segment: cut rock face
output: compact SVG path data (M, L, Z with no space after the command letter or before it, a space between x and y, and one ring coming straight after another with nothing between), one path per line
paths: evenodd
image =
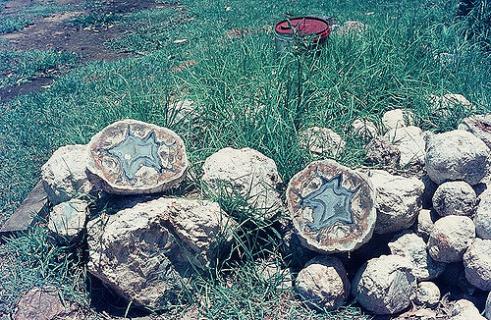
M468 183L461 181L452 181L441 184L436 191L433 197L433 207L440 216L457 215L470 216L474 213L476 205L478 201L475 191Z
M392 129L384 135L384 139L395 146L400 152L399 166L402 168L409 167L415 165L424 165L425 147L425 136L420 128L413 126Z
M161 310L168 302L173 302L183 285L185 285L194 268L200 268L215 256L215 245L227 225L228 221L218 205L208 201L167 198L162 198L152 201L141 203L104 218L99 218L88 223L89 272L101 280L125 298L134 301L135 304Z
M375 190L364 174L358 173L331 160L311 162L306 168L295 175L289 183L286 195L289 210L292 217L295 229L303 245L310 249L323 253L351 251L359 247L371 238L376 219L375 204Z
M232 196L236 193L245 198L250 206L256 209L266 217L271 217L284 207L276 188L282 181L277 169L275 162L258 151L248 148L239 149L229 148L223 148L206 159L203 168L204 174L202 178L203 183L213 192L217 194L225 193Z
M88 161L87 150L87 145L68 145L62 147L55 151L51 157L41 168L41 174L44 188L48 196L49 201L54 205L67 201L79 195L89 194L93 190L94 186L89 180L86 173L86 169Z
M487 189L487 190L483 192L480 196L480 201L478 206L473 220L475 224L476 228L476 234L479 238L484 239L491 240L491 189Z
M345 141L337 133L332 130L327 128L317 127L312 127L300 132L299 137L299 143L301 147L306 149L315 154L320 155L328 155L335 156L340 154L344 151L345 147Z
M366 265L359 270L353 282L353 293L359 303L365 308L373 313L382 315L400 313L409 307L416 293L416 280L412 274L412 264L407 258L393 255L383 256L369 260Z
M85 227L85 223L87 219L88 207L89 205L86 201L78 199L72 199L72 200L56 205L52 210L49 216L48 228L52 233L56 235L59 240L70 242L78 238L81 234Z
M488 163L490 150L482 141L467 131L457 130L435 135L428 139L425 161L427 173L433 181L438 184L448 181L462 180L472 185L478 184L485 176L488 170Z
M188 164L185 147L181 138L171 130L135 120L123 120L110 125L93 137L89 145L89 162L87 168L94 176L101 180L104 188L108 193L119 194L145 194L161 192L177 186L184 179Z
M385 112L382 118L382 123L386 130L400 129L400 128L414 125L414 118L412 112L407 110L399 109L395 109Z
M384 170L369 170L367 173L370 181L376 189L376 200L377 220L375 228L375 232L381 234L394 232L406 229L413 225L417 216L421 209L421 198L424 186L422 182L416 178L408 178L392 175Z
M469 217L452 215L444 217L436 221L428 242L428 251L431 257L437 261L446 262L448 263L462 261L464 253L474 240L475 238L475 227L472 221Z
M466 279L474 286L482 290L487 291L491 291L491 240L487 240L475 239L471 246L467 250L463 256Z
M328 310L333 310L338 308L345 304L350 292L350 284L344 267L339 259L331 257L315 258L308 263L306 267L299 272L295 282L295 290L302 300L308 305L315 308L324 308Z
M486 115L472 116L464 119L458 127L459 130L463 130L467 131L471 133L481 140L491 149L491 113Z

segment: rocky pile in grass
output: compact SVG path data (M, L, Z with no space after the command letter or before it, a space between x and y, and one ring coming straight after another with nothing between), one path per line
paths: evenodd
M484 319L480 311L491 320L491 296L485 301L491 286L491 192L488 188L490 168L491 114L464 119L457 130L436 134L424 131L415 125L414 116L406 110L396 109L385 113L379 126L362 118L353 122L350 133L366 142L368 168L349 168L327 158L346 153L347 146L342 137L331 129L315 126L299 131L299 145L317 159L284 183L272 158L250 148L236 149L229 147L217 151L205 160L201 179L189 177L190 165L183 140L172 130L133 120L123 120L110 125L94 136L88 145L65 146L57 150L42 169L42 179L51 207L47 226L57 242L66 245L86 243L88 250L87 270L131 304L157 310L178 301L184 289L190 287L194 275L211 267L232 240L231 234L244 223L224 203L236 201L237 208L247 208L251 214L248 219L274 227L278 220L283 238L281 274L287 273L291 285L282 285L280 290L290 290L308 307L323 310L333 310L352 302L358 303L367 312L382 315L399 315L399 319ZM446 97L432 97L435 106L451 103Z

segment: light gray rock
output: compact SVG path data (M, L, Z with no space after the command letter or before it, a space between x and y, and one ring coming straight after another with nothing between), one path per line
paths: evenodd
M103 216L87 223L89 256L88 271L122 296L138 305L156 309L164 308L168 303L174 303L182 288L189 283L189 277L196 268L201 268L214 259L216 252L215 246L226 230L230 222L217 204L209 201L172 198L161 198L141 203L108 216Z
M381 138L376 137L371 140L365 147L366 153L366 161L370 164L386 167L384 168L395 168L398 166L401 155L401 153L398 148L393 145L385 140Z
M399 109L395 109L385 112L382 118L382 123L386 130L399 129L403 127L414 126L414 116L412 112L408 110Z
M428 140L425 161L427 173L434 182L438 184L448 181L454 181L461 180L473 185L477 184L487 175L490 149L482 141L467 131L457 130L431 136Z
M346 144L340 135L328 128L318 127L311 127L304 130L299 133L299 143L300 147L308 150L312 153L318 155L323 155L336 156L344 152Z
M377 221L375 227L375 232L381 234L399 231L409 228L413 225L420 210L422 209L421 200L424 185L418 178L407 178L400 176L396 176L382 170L368 170L366 172L370 181L376 189L376 199Z
M488 320L491 320L491 292L490 292L487 299L485 309L485 315Z
M434 116L447 117L450 115L452 110L459 108L463 108L466 110L471 110L474 108L471 102L469 102L462 94L458 94L448 93L450 94L439 95L430 95L428 100L431 112Z
M93 191L94 186L89 180L86 172L86 168L88 161L88 150L86 145L67 145L56 150L48 161L41 167L41 175L44 188L48 196L49 201L54 205L67 201L78 196L88 194Z
M417 290L416 294L415 303L425 306L434 307L439 303L441 296L440 290L436 284L432 282L420 282L417 286Z
M168 122L175 124L181 124L194 119L198 116L198 111L197 113L195 102L188 99L184 99L170 104L167 109L167 114L166 114Z
M481 140L491 149L491 114L487 114L485 115L479 115L473 116L463 119L462 123L458 127L459 130L463 130L467 131L471 133Z
M466 279L474 286L485 291L491 291L491 240L487 240L475 239L471 246L468 248L463 257Z
M435 222L433 230L428 241L428 251L430 255L434 260L448 263L461 261L465 251L475 239L475 227L470 217L450 215L442 218Z
M404 168L414 166L421 166L424 164L425 150L425 135L420 128L413 126L398 128L389 130L384 136L385 140L397 147L401 154L399 162L399 167Z
M491 189L488 189L482 193L479 197L480 201L477 207L475 216L473 221L474 221L476 228L476 234L478 238L484 239L491 240Z
M364 267L359 270L353 281L353 294L358 302L366 309L373 313L382 315L400 313L409 307L416 294L416 280L412 273L412 264L410 260L404 257L393 255L383 256L369 260Z
M430 210L426 209L422 209L419 213L417 218L416 233L420 236L427 242L429 238L432 231L434 227L434 224L437 219L437 218L434 213Z
M476 206L478 202L477 196L473 188L468 183L461 181L449 181L451 182L446 182L440 185L433 196L433 206L437 213L441 216L456 215L471 216L475 211Z
M202 180L206 187L212 192L218 195L225 194L232 197L238 195L244 198L250 206L256 209L259 214L258 218L264 217L269 218L276 214L276 213L284 208L279 194L276 189L282 181L277 169L275 162L258 151L248 148L239 149L229 148L224 148L213 154L206 159L203 168L204 173Z
M378 136L378 130L374 123L368 120L365 120L357 119L353 121L352 126L351 124L353 134L361 139L365 141L369 141L373 138Z
M465 299L461 299L454 302L450 310L451 314L450 320L487 320L481 316L479 311L471 301Z
M87 219L89 203L87 201L79 199L73 199L66 202L61 203L53 207L53 208L49 215L48 228L57 238L63 242L70 242L74 241L80 237L85 228L85 224Z
M339 259L332 257L325 257L321 258L317 258L307 263L306 267L298 273L295 283L295 291L306 304L312 307L317 308L331 310L337 309L345 304L350 292L350 286L344 266Z
M434 279L440 275L445 270L445 264L434 260L430 257L426 249L426 244L424 240L416 234L409 232L401 235L393 241L388 243L388 245L392 254L408 258L413 263L413 268L412 272L418 281Z

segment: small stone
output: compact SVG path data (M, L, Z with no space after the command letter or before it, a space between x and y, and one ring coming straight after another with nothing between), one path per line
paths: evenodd
M409 126L390 130L384 135L384 139L398 148L401 154L399 162L399 167L404 168L414 166L421 166L424 164L425 150L425 135L419 127Z
M386 141L380 138L374 138L369 142L365 148L366 152L366 160L369 164L381 166L391 168L396 168L398 164L400 159L401 153L397 147Z
M171 130L135 120L122 120L109 125L91 139L89 146L89 160L87 168L94 178L101 181L103 187L108 193L126 195L131 195L157 193L177 187L184 178L189 165L184 144L181 138Z
M400 129L400 128L414 125L414 117L411 111L400 109L396 109L385 112L382 118L382 123L386 130Z
M352 125L353 134L361 139L365 141L368 141L378 136L378 130L374 123L370 121L366 120L355 119Z
M475 216L473 221L476 227L476 236L482 239L491 240L491 189L487 189L487 190L483 192L480 196L480 201L477 207Z
M416 297L415 302L420 305L428 306L433 307L439 303L441 296L440 290L436 284L432 282L419 282L417 288Z
M282 181L274 161L256 150L248 148L236 149L228 147L220 150L207 158L203 166L204 173L202 177L202 181L211 191L217 195L221 195L225 194L231 196L239 195L244 198L251 207L257 210L259 214L258 218L270 218L283 209L283 205L279 194L276 189Z
M416 231L418 235L422 237L427 242L429 238L432 231L434 227L434 224L438 217L435 213L434 215L434 211L426 209L422 209L418 215L417 220L417 226Z
M474 240L475 238L475 227L472 221L469 217L452 215L444 217L436 221L428 242L428 251L430 255L434 260L444 262L457 262L462 260L464 253Z
M348 34L359 33L365 31L366 27L362 22L358 21L347 21L342 25L336 29L336 34L343 36Z
M461 181L449 181L451 182L446 182L440 185L433 196L433 207L440 216L457 215L470 216L474 213L476 205L478 202L477 196L473 188L468 183Z
M94 186L89 180L86 173L86 167L88 162L87 145L67 145L56 150L48 161L41 167L41 174L44 188L48 196L49 201L54 205L67 201L78 196L88 194L93 191Z
M59 240L70 243L74 241L80 237L84 229L87 218L89 203L80 199L73 199L54 206L49 216L48 228L52 233L56 235Z
M325 155L336 156L340 154L344 151L346 143L337 133L332 130L327 128L317 127L312 127L299 132L299 143L300 147L308 150L314 154L319 155Z
M471 301L465 299L461 299L454 302L452 307L450 311L452 316L449 320L487 320L481 316L479 311Z
M457 130L444 133L435 135L428 139L425 161L427 172L429 176L435 183L440 184L447 181L455 181L462 180L472 185L478 184L487 174L490 149L482 141L467 131Z
M491 147L491 114L484 115L479 115L473 116L463 119L462 123L458 127L459 130L464 130L470 132L478 138L482 140L490 149Z
M385 255L370 260L359 270L353 281L353 294L358 302L366 309L378 315L395 314L403 311L409 307L416 294L416 280L412 273L412 264L409 259L400 256L392 255Z
M332 257L323 257L321 258L316 258L307 263L306 267L298 273L295 283L295 289L297 293L306 304L312 307L317 308L331 310L337 309L345 304L350 292L350 286L344 266L339 259Z
M462 107L467 110L471 110L473 108L472 103L467 100L463 95L459 94L454 94L446 94L441 96L433 95L429 95L429 101L431 110L434 115L447 116L450 114L451 110L458 107Z
M487 291L491 291L491 240L487 240L475 239L471 246L468 248L463 257L466 279L474 286L481 290Z
M376 219L375 204L375 190L364 174L358 173L331 160L312 162L303 170L298 173L290 180L286 194L288 207L296 231L302 244L309 249L325 253L351 251L359 247L371 238Z
M389 233L403 230L411 227L414 223L419 212L422 208L421 203L421 198L423 191L423 184L418 178L408 178L392 175L384 170L370 170L366 172L370 181L376 189L376 200L377 220L375 228L375 232L379 234Z
M485 315L488 320L491 320L491 292L490 292L487 299L485 309Z
M16 310L13 316L13 320L53 320L63 316L70 312L70 307L65 306L59 296L59 293L55 288L49 287L38 288L40 287L35 287L24 293L19 302L18 302Z
M445 270L445 264L440 262L434 261L429 255L426 250L426 244L424 240L416 234L408 232L408 233L403 234L393 241L388 243L388 245L392 254L402 256L407 258L413 263L413 275L419 280L429 280L437 277Z

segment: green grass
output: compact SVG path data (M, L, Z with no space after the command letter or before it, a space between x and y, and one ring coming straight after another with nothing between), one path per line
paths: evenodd
M314 158L298 147L297 131L312 125L331 127L347 140L347 151L336 159L349 166L358 166L364 162L363 143L352 136L349 127L354 118L365 118L379 123L384 112L398 106L413 110L422 129L438 132L452 128L470 111L451 110L451 116L444 119L433 113L426 98L429 94L462 93L475 104L477 113L489 112L491 100L490 61L478 47L462 35L465 24L454 20L455 2L441 0L427 1L290 1L279 3L264 0L207 2L194 0L183 0L180 6L162 9L148 10L119 17L110 23L120 23L134 28L134 33L109 45L138 53L135 57L113 62L96 62L73 71L57 80L54 85L43 93L20 97L1 108L0 145L0 210L7 218L38 179L40 167L57 147L71 143L87 143L92 135L116 120L133 118L172 128L185 139L190 158L198 173L205 158L222 147L252 147L274 159L285 182ZM212 301L203 312L212 319L265 317L284 307L286 294L270 290L269 284L257 283L248 265L228 272L239 280L230 288L221 276L201 280L199 292ZM319 55L281 56L275 52L271 25L286 15L312 14L337 16L338 21L359 20L369 26L366 32L343 37L332 35L328 45ZM171 96L195 100L200 117L186 124L176 124L168 117L167 104ZM307 313L301 306L287 306L286 319L302 319L302 313L333 320L335 315ZM456 53L459 58L452 64L440 64L433 57L442 52ZM251 28L251 32L242 38L229 39L225 32L234 28ZM337 314L338 319L357 319L357 310L351 308ZM171 71L186 61L196 61L195 65L181 72ZM246 237L242 242L244 252L252 248ZM174 44L176 39L188 39L186 44Z
M24 28L30 24L31 24L31 20L23 17L13 17L11 18L3 18L0 22L0 34L13 32L18 31Z

